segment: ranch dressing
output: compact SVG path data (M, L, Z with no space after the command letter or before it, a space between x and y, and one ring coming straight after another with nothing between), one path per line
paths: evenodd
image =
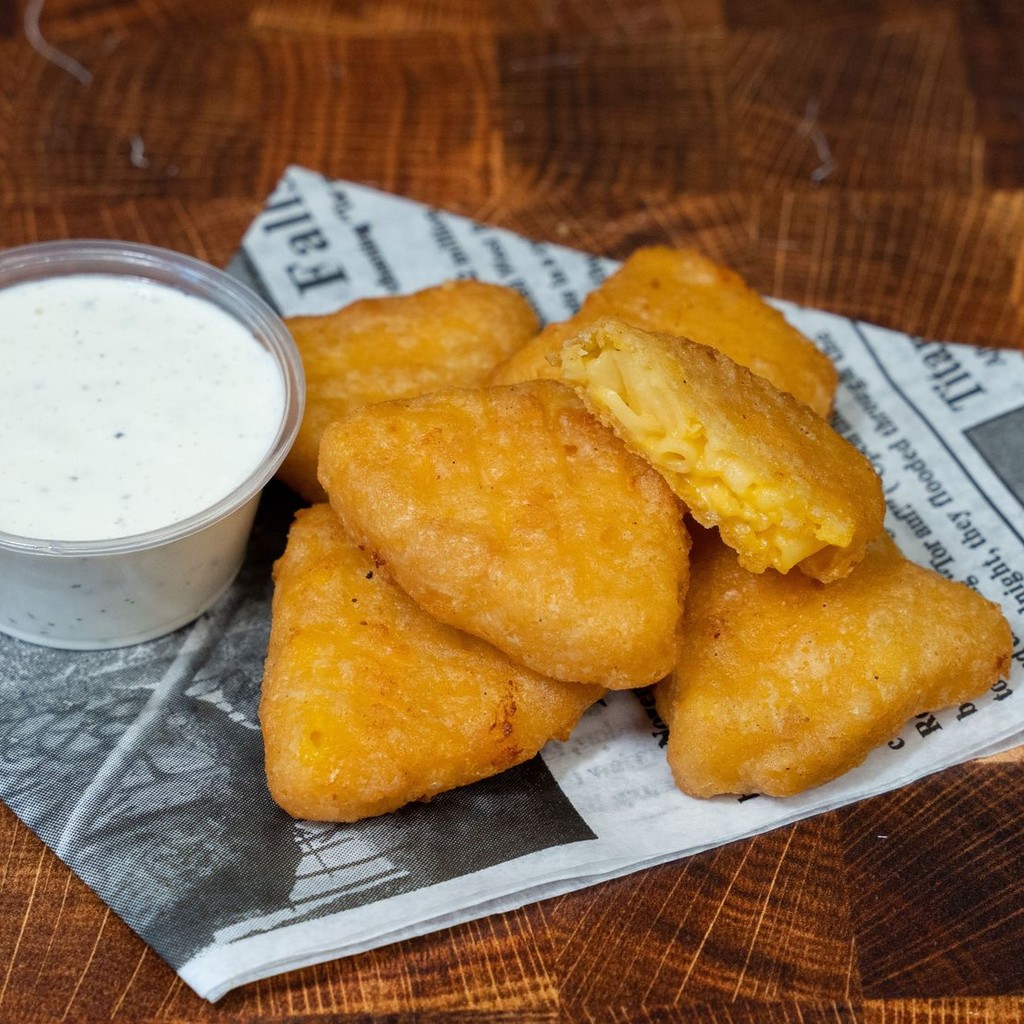
M125 537L169 526L211 507L244 482L263 460L282 423L286 387L274 358L237 319L207 300L151 280L116 274L77 273L0 287L0 531L30 538L65 541L89 541Z

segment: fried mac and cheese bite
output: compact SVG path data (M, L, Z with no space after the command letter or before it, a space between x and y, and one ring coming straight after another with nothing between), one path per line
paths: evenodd
M615 317L644 330L686 337L716 349L824 415L830 412L837 385L837 373L829 358L733 272L693 250L654 246L637 249L613 275L587 296L579 312L567 321L550 324L535 338L497 367L489 379L491 384L509 384L528 379L558 377L558 355L564 342L602 317Z
M554 681L516 665L489 644L436 621L416 605L346 534L336 515L326 504L300 510L291 528L285 552L274 567L273 619L260 707L268 785L275 801L292 816L315 820L350 821L394 810L401 806L495 774L531 758L551 738L565 739L586 708L603 695L599 687Z
M702 526L717 526L724 541L737 552L742 566L756 573L771 567L784 573L795 567L824 582L842 578L862 556L867 542L880 533L885 509L881 483L867 459L808 407L714 349L682 338L642 331L608 317L597 322L564 345L561 355L561 376L577 388L588 408L621 437L629 448L652 462Z
M672 667L687 573L688 538L677 501L662 477L590 414L569 387L554 381L534 381L511 387L450 389L423 397L368 406L329 426L320 449L320 479L347 529L424 609L446 623L489 641L517 661L546 676L616 688L644 685L662 677Z
M303 359L307 393L305 412L295 443L278 475L309 502L326 500L316 476L319 441L325 426L351 409L370 403L422 394L447 386L475 386L482 383L493 367L535 334L539 325L527 301L513 289L469 280L449 282L408 295L361 299L329 315L294 317L286 321Z
M913 715L975 699L1008 672L1013 638L999 607L969 588L906 560L886 533L871 542L864 560L845 579L825 586L800 574L747 573L714 533L696 530L694 540L690 587L684 627L687 640L674 673L655 688L657 710L669 727L668 762L679 788L693 796L757 793L786 797L833 779L861 762L872 749L891 739Z

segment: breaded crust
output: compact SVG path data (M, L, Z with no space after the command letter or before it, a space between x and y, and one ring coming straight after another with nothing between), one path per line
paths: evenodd
M319 441L325 426L349 410L370 403L426 393L447 386L475 386L482 383L494 366L535 334L538 324L525 298L512 289L471 280L453 281L408 295L359 300L329 315L292 318L286 321L302 357L307 389L305 414L295 443L278 475L309 502L323 501L326 497L316 478Z
M265 746L268 785L275 800L294 817L353 822L500 772L533 756L551 738L565 739L585 709L602 695L601 688L551 680L516 665L489 644L440 623L422 611L348 537L327 504L300 511L288 536L286 551L276 565L272 628L263 684L260 714Z
M558 354L564 342L602 317L615 317L644 330L686 337L716 349L799 399L823 416L829 414L837 386L837 373L830 360L731 270L717 264L694 250L657 246L637 249L610 278L587 296L579 312L567 321L552 324L494 370L489 383L508 384L530 379L559 377Z
M547 676L622 689L660 679L672 666L687 572L688 539L675 498L661 476L590 415L568 386L552 381L535 381L512 387L446 391L419 398L367 406L328 427L321 446L320 479L350 533L387 566L394 578L423 608L445 622L486 639L518 661Z
M1013 638L999 607L970 589L906 560L886 533L872 542L862 563L845 579L825 586L799 574L748 574L713 533L701 531L694 537L691 582L684 627L686 640L676 672L656 688L657 711L669 726L668 760L678 786L698 798L727 793L788 796L828 781L860 763L872 749L892 739L911 716L976 699L1008 672Z
M882 530L884 502L880 480L865 457L806 406L712 348L680 338L638 330L609 317L592 325L564 345L561 355L562 378L575 386L590 410L660 471L700 524L718 527L725 542L737 551L742 566L757 573L770 566L785 573L795 566L823 582L843 577L862 556L867 542Z

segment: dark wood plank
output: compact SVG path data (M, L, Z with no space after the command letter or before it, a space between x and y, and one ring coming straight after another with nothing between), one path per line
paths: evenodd
M622 36L641 35L650 31L696 30L720 27L723 22L721 0L688 0L685 4L666 0L569 0L556 4L541 0L524 0L515 4L499 0L448 0L411 4L398 0L387 0L362 7L325 0L258 0L253 6L251 25L263 29L310 34L328 33L355 36L375 36L441 33L474 33L495 36L528 32L557 32L567 37L579 34L607 33Z
M1021 282L1024 209L1020 193L956 192L931 190L915 192L819 193L811 197L782 193L762 197L757 204L756 219L760 254L772 262L772 281L763 285L767 292L928 337L996 346L1022 347L1024 328Z
M1024 349L1024 19L1019 6L997 0L536 0L434 0L367 4L336 0L46 0L39 22L44 37L89 70L87 85L30 47L23 32L29 0L0 3L0 247L48 238L103 236L154 242L224 265L285 164L297 163L428 201L541 238L620 258L647 242L692 244L735 268L765 292L928 336ZM786 829L510 913L246 986L213 1007L199 999L6 810L0 808L0 1020L421 1020L427 1024L683 1021L902 1024L1024 1021L1023 755L1020 750Z
M1024 1018L1024 1000L1017 998L986 999L982 998L955 999L917 999L893 1001L870 1001L865 1004L863 1020L865 1024L934 1024L937 1020L945 1024L1019 1024Z
M109 202L77 198L46 204L4 204L0 217L0 245L5 247L40 241L74 238L113 238L158 245L184 252L219 266L225 266L237 249L246 228L263 203L257 200L228 199L197 202L172 198L150 199L143 198Z
M1024 852L1020 814L1020 772L995 765L964 767L837 813L846 859L846 879L851 893L858 895L851 905L864 993L867 998L926 998L939 992L946 996L998 996L1024 993L1024 960L1014 952L1024 947Z
M1020 57L1024 43L1024 11L1015 3L969 2L963 4L961 31L972 94L976 97L978 126L985 139L985 174L987 183L999 188L1019 188L1024 182L1024 69Z
M789 1002L768 1003L737 1000L722 1000L713 1002L684 1003L670 1007L635 1005L611 1007L595 1013L587 1012L581 1015L567 1014L561 1019L566 1024L692 1024L699 1021L703 1024L856 1024L863 1020L859 1007L850 1004Z
M947 14L956 10L958 5L956 0L823 0L725 0L725 15L727 24L732 28L779 29L799 33L811 24L826 24L833 27L926 23L941 14Z
M487 43L470 36L426 46L413 37L353 42L327 37L277 39L268 35L165 35L141 33L103 54L101 39L90 40L95 51L77 50L77 57L94 75L87 86L19 43L0 43L0 102L9 112L4 145L10 170L0 182L0 198L28 200L84 195L118 198L131 196L264 197L289 163L298 163L432 199L448 194L481 197L493 190L500 156L492 116L493 77ZM449 87L453 77L463 83L457 91Z
M40 31L46 40L72 51L74 41L92 36L106 41L107 49L114 49L126 35L139 30L152 29L163 32L201 26L207 31L221 30L228 26L246 24L251 6L250 0L127 0L47 0L40 6L36 0ZM24 17L30 10L29 0L10 0L11 18L18 12Z
M500 99L508 191L517 195L581 190L618 195L668 196L682 190L703 192L728 189L742 173L730 141L723 69L726 51L722 36L680 33L657 33L640 43L612 34L596 36L525 35L499 40Z
M0 102L8 113L3 143L7 168L0 196L21 199L81 195L261 196L290 161L436 202L595 190L650 201L674 196L793 187L901 190L926 188L964 190L985 184L987 138L981 134L953 19L941 13L926 24L731 33L651 29L636 37L616 33L582 34L389 33L379 37L246 31L232 26L206 34L138 28L118 37L116 47L99 31L77 40L72 54L93 76L86 85L18 40L0 43Z
M973 98L968 88L954 19L939 11L926 24L812 27L785 32L735 33L730 40L726 76L731 127L745 186L754 190L776 185L891 190L930 188L969 189L983 184L983 143L975 128Z
M842 874L842 852L831 816L826 816L606 884L591 893L574 894L552 902L547 912L559 948L558 971L563 1001L580 1020L616 1006L624 1013L631 1007L676 1009L701 1005L852 1004L861 996L846 888L834 883Z

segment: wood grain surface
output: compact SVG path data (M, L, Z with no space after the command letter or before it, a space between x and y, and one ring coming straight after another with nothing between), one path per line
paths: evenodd
M761 291L932 337L1024 349L1024 5L992 0L434 0L0 0L0 246L74 236L120 237L167 245L223 265L286 164L297 163L427 201L535 236L614 256L657 241L694 244L739 270ZM212 1007L195 996L5 808L0 815L0 1020L445 1022L854 1022L900 1024L1024 1021L1024 757L1012 752L809 821L558 899L242 988Z

